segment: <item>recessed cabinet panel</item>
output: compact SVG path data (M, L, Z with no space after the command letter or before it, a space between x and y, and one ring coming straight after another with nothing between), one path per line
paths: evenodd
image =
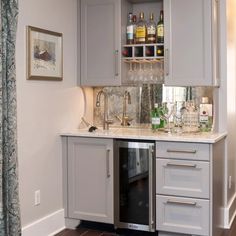
M113 223L113 170L113 141L109 139L79 138L69 138L68 141L68 200L69 204L68 209L68 217L76 219L94 221L106 223Z
M179 233L188 234L200 235L209 236L209 200L204 200L192 198L184 198L168 196L163 196L157 195L157 206L156 212L158 213L156 219L157 230L164 231Z
M120 85L120 49L121 45L120 26L120 0L81 0L81 86Z
M182 86L201 86L214 85L214 78L212 58L212 12L211 8L212 0L164 0L165 39L165 85Z
M161 159L156 159L156 188L157 194L163 194L179 196L194 197L205 198L209 198L209 188L210 190L209 181L210 173L209 162L191 161L181 160Z
M208 144L199 143L179 142L164 142L159 141L157 142L156 143L156 157L163 158L176 159L197 160L209 161L210 159L210 145Z

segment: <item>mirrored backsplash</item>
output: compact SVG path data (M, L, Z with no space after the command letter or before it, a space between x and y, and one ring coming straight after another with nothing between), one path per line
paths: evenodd
M102 90L108 95L108 109L109 119L113 119L113 126L120 126L122 121L122 116L126 116L131 126L150 126L150 113L153 108L155 103L160 104L164 102L178 102L192 100L197 104L201 104L201 97L208 97L210 103L212 103L213 97L213 88L207 87L166 87L161 84L141 84L143 85L132 87L98 87L94 88L93 92L94 98L94 124L98 126L102 126L103 117L104 111L104 100L102 97L100 107L96 107L96 98L99 91Z

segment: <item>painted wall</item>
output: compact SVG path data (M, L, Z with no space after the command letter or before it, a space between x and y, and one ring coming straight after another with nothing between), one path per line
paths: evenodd
M227 3L227 61L227 101L228 123L228 127L229 134L227 138L228 142L228 178L232 175L232 183L230 188L230 182L228 185L229 191L228 189L228 194L227 198L228 202L233 198L236 192L235 186L236 174L236 148L235 144L236 136L236 125L235 127L236 121L236 82L235 84L236 78L236 21L234 13L236 9L236 5L235 0L228 0Z
M77 0L19 0L19 15L18 22L16 62L18 113L18 145L19 167L20 197L22 221L23 226L27 225L34 221L43 217L62 208L62 161L61 142L59 134L61 130L79 127L80 118L84 112L84 97L81 89L76 87L77 73ZM26 80L26 26L28 25L63 33L63 48L64 72L63 81L59 82L41 81L32 81ZM41 204L38 206L34 206L34 193L37 189L41 191Z
M236 20L234 13L236 9L236 5L235 0L225 0L219 1L220 7L220 70L221 84L220 88L216 90L216 96L218 99L218 105L217 109L219 120L219 131L227 131L226 147L225 170L225 177L224 196L225 218L225 226L229 226L233 219L236 209L236 148L235 144L236 136L236 82L235 84L236 78ZM231 184L228 182L231 177Z

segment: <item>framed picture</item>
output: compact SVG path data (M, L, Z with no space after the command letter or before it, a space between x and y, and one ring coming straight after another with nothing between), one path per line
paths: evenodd
M63 67L62 38L62 34L55 32L34 27L30 26L27 26L27 79L32 80L50 80L55 81L62 80L63 76Z

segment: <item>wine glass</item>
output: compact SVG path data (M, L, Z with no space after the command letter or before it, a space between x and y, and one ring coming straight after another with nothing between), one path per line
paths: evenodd
M130 60L129 64L128 77L127 75L128 79L129 80L131 81L134 80L134 72L132 67L133 67L132 63Z
M161 118L164 119L167 123L165 130L165 132L170 133L171 133L170 120L170 119L174 112L175 108L175 103L171 103L171 102L169 103L163 103L162 108L162 114Z
M144 74L143 73L142 64L143 63L139 62L139 69L137 73L138 73L138 80L139 82L143 82Z
M175 101L175 105L173 113L174 127L174 132L178 133L182 133L183 120L183 116L184 102L178 102L180 101L176 102Z
M148 63L150 63L150 69L148 71L148 81L149 81L151 82L149 83L154 82L153 69L153 62L152 61Z

